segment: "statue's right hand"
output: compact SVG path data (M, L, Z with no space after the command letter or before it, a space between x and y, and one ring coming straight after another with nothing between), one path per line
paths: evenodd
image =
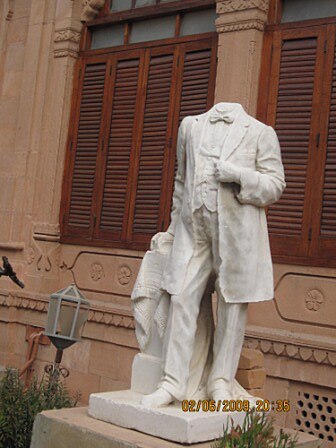
M161 245L165 243L170 243L174 240L174 236L168 232L159 232L152 237L150 246L150 250L159 250Z

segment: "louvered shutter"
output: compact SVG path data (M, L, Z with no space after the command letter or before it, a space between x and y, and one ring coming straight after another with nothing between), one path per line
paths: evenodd
M104 56L90 58L85 68L82 82L78 87L77 111L74 120L74 148L67 163L63 200L66 222L62 229L62 241L79 242L84 238L87 243L91 240L98 244L114 244L119 247L146 248L153 234L166 228L169 222L175 159L177 130L180 121L184 116L203 113L212 105L215 81L216 59L216 36L210 38L174 44L118 52Z
M176 150L176 139L179 122L186 116L204 113L213 103L215 73L216 69L216 41L212 39L206 39L201 41L183 44L174 52L167 47L164 54L162 49L157 56L151 55L148 74L146 103L145 107L141 149L133 226L133 241L149 241L150 237L157 232L165 229L169 223ZM175 69L177 54L179 62Z
M182 85L180 103L180 112L179 117L180 121L187 116L197 115L206 112L213 103L212 86L211 82L214 77L212 59L213 59L215 50L209 41L203 44L203 48L193 48L194 45L187 45L183 56L183 62Z
M318 253L319 257L328 258L336 258L336 47L334 38L333 45L334 47L332 56L333 62L331 69L332 73L330 79L331 88L329 90L329 114L328 127L326 141L326 153L324 169L324 173L323 190L320 209L321 211L318 246ZM335 34L335 26L333 30Z
M115 241L125 239L128 214L128 193L131 173L130 172L131 155L134 151L134 129L136 118L136 109L138 100L138 91L140 67L140 58L139 54L135 57L129 57L121 55L115 60L111 78L112 88L112 96L111 100L112 108L108 129L108 139L107 152L105 160L105 175L102 171L103 191L100 201L101 205L98 237Z
M213 38L203 40L196 43L187 43L180 47L180 65L176 87L178 94L176 101L176 109L179 116L175 119L172 139L174 143L171 149L169 158L170 162L168 169L169 175L166 188L167 193L166 208L164 228L167 228L170 221L170 213L172 202L173 183L177 168L176 151L176 147L178 127L183 118L204 113L213 105L216 73L217 40Z
M168 48L157 51L151 50L149 56L148 70L145 77L146 81L146 92L142 130L141 144L138 167L132 230L132 240L147 240L152 235L161 230L162 210L164 204L162 200L167 153L170 135L170 118L172 112L175 79L173 77L173 70L175 54L174 48Z
M78 100L76 115L76 126L73 138L71 138L71 156L66 177L69 183L66 213L64 217L64 221L63 234L68 235L75 234L87 237L91 237L93 225L93 200L95 184L95 176L97 157L97 150L100 140L102 120L106 71L106 61L100 62L89 62L80 69L83 71L80 87L81 96Z
M268 121L274 126L280 141L283 162L285 169L287 188L279 201L268 208L268 224L273 255L289 255L304 256L308 254L309 225L310 213L310 186L308 180L312 167L310 163L310 155L315 145L313 129L317 120L318 111L313 109L313 104L318 100L319 90L318 56L321 45L321 36L317 33L304 31L296 33L290 32L277 33L274 48L272 74L272 85L269 99L270 107ZM272 96L276 98L275 103Z

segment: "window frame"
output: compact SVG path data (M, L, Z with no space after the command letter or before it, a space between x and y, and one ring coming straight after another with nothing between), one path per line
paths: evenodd
M79 58L76 63L74 74L74 85L70 116L70 123L67 142L67 148L64 169L60 219L61 233L61 243L101 247L109 247L136 250L147 250L149 245L148 240L144 241L119 241L97 238L99 230L95 222L91 221L90 229L82 232L79 236L74 234L79 232L75 230L73 235L66 234L65 229L69 227L68 221L71 192L71 177L76 151L72 146L75 139L77 128L80 103L81 76L83 76L86 61L107 61L106 72L110 70L113 55L124 53L126 55L141 49L152 49L155 53L155 48L166 48L179 44L186 45L198 49L200 41L211 41L212 56L210 69L208 107L212 105L214 98L218 36L216 32L212 32L133 44L127 44L95 50L87 49L91 41L91 30L93 26L100 25L103 19L99 18L89 23L84 25L80 45ZM175 162L175 155L165 162L168 168L165 174L166 189L164 199L161 196L160 211L160 217L162 214L162 225L165 229L169 225L170 209L167 205L172 195L174 179L169 175L173 170ZM185 4L179 10L188 11L199 9L200 3L205 9L214 4L215 0L186 0ZM102 166L104 153L97 149L96 173ZM102 190L95 181L93 198L93 202L102 195ZM177 137L177 126L171 136L170 146L174 149ZM171 15L173 6L177 2L163 4L166 13ZM119 13L109 14L107 20L114 24ZM98 148L102 145L102 130L100 132ZM128 222L127 234L129 234L132 222ZM91 207L99 212L100 208L96 205ZM156 18L161 15L158 11L154 11ZM96 218L92 217L93 221L100 221L96 213ZM154 12L147 12L146 18ZM102 114L102 121L108 121ZM101 123L101 129L108 125ZM138 10L152 9L145 7ZM127 195L136 193L128 191ZM178 70L184 69L182 64ZM139 14L139 19L145 16ZM105 149L108 143L104 141ZM169 121L174 121L171 116ZM165 207L163 211L163 200ZM128 16L124 20L129 20Z
M106 0L105 5L96 18L91 21L86 22L83 26L80 44L79 56L93 52L98 55L98 52L103 52L107 49L90 50L91 42L91 35L93 28L115 24L126 24L125 41L123 46L119 47L108 47L111 49L125 47L134 48L141 47L148 42L143 42L132 44L128 44L129 24L135 21L161 17L171 15L175 15L175 37L170 39L178 38L180 24L181 14L201 10L208 9L216 5L216 0L192 0L174 1L166 3L132 9L119 12L115 12L111 13L109 9L109 0ZM165 39L161 41L166 41L169 39Z
M282 13L282 0L270 0L268 14L268 21L264 31L275 30L304 27L309 27L322 25L331 24L336 22L336 16L334 16L323 18L312 19L300 21L292 22L281 23Z

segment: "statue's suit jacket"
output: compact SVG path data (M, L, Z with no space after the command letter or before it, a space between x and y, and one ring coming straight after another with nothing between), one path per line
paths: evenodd
M265 208L279 199L285 187L284 174L279 143L275 131L247 114L239 104L239 112L231 126L229 133L221 149L220 160L230 162L241 169L241 185L220 182L218 194L219 242L219 251L221 260L218 283L221 292L227 302L235 303L264 301L272 299L274 295L273 273L266 218ZM210 117L212 110L204 114L185 118L179 128L177 148L178 167L175 179L171 220L168 232L174 235L174 243L163 276L162 287L171 294L178 295L182 290L186 271L194 250L194 225L193 210L194 178L199 166L199 154L206 124Z

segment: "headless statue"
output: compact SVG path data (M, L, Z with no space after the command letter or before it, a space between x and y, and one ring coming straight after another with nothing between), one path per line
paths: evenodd
M205 114L185 118L180 125L177 146L178 167L175 180L170 228L152 237L151 251L146 253L132 296L138 341L143 352L161 358L162 374L155 391L143 397L141 404L150 407L168 406L172 401L195 398L225 400L252 397L234 380L243 344L248 303L269 300L274 298L272 263L268 235L265 208L279 199L285 187L284 174L279 144L275 131L247 114L239 103L219 103ZM211 296L214 289L217 294L217 323L214 327Z

